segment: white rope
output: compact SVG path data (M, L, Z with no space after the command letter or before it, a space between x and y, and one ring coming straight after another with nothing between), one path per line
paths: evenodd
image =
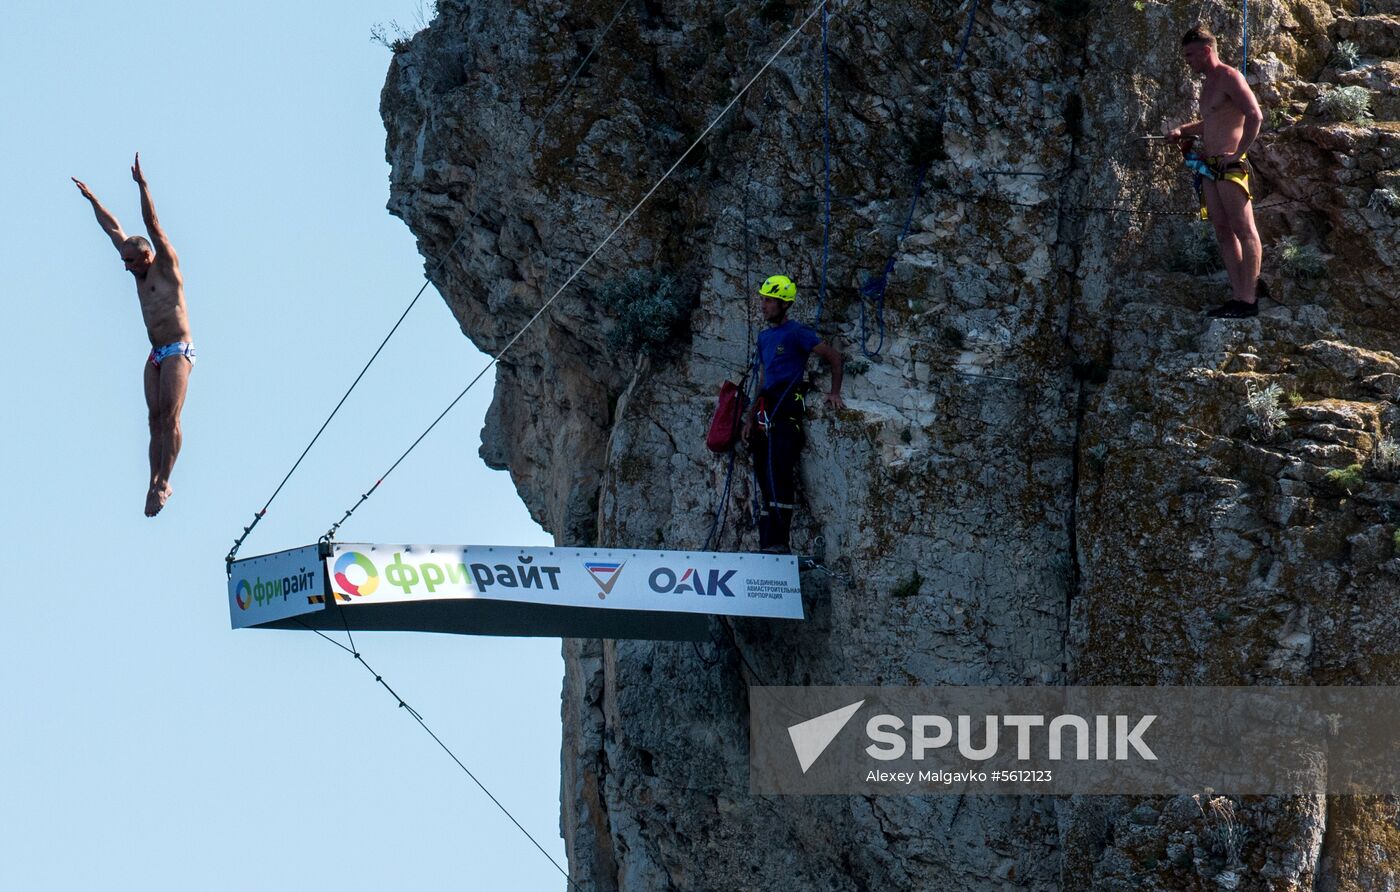
M830 0L821 0L748 82L710 122L703 131L603 240L595 248L520 330L509 341L478 375L478 379L496 363L519 339L635 215L678 168L684 160L706 137L753 85L782 54L801 32L827 4Z

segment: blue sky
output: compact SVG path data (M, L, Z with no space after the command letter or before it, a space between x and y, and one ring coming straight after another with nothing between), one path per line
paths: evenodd
M396 20L411 29L422 7L412 0L232 4L52 2L7 3L0 85L4 287L11 334L2 359L10 429L1 446L7 475L0 522L5 614L0 630L0 753L6 771L0 803L0 883L9 888L225 889L562 888L563 880L358 664L311 633L229 630L223 557L422 282L423 263L405 226L383 210L389 187L377 101L391 55L368 38L374 24ZM562 863L558 826L560 642L365 632L356 639L366 658ZM431 289L243 549L247 556L315 542L485 363ZM172 501L156 520L143 517L147 439L140 366L148 349L131 281L69 177L84 179L130 231L141 231L138 198L128 167L139 149L161 220L180 254L199 361L192 378ZM503 474L486 470L476 454L490 383L483 382L340 531L342 541L548 544Z

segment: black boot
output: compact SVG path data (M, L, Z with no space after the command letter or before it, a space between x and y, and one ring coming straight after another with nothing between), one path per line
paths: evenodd
M1207 312L1207 316L1214 318L1240 319L1258 316L1258 307L1257 302L1244 302L1233 299Z

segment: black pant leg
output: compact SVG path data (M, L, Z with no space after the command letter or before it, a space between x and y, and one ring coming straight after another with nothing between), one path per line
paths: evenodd
M805 438L799 417L788 410L771 422L768 431L755 441L754 460L762 501L759 525L761 548L790 547L790 531L796 503L796 486L797 468Z

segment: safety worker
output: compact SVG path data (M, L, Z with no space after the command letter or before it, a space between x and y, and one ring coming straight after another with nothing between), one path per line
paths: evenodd
M772 275L760 287L761 314L768 327L757 338L758 396L746 410L742 432L743 441L750 446L762 501L759 521L760 549L765 553L790 554L790 531L795 507L797 467L805 439L803 428L806 389L804 380L808 356L814 353L831 366L831 389L824 400L836 408L845 407L841 394L843 361L841 353L825 342L812 328L787 317L798 293L795 284L785 275Z

